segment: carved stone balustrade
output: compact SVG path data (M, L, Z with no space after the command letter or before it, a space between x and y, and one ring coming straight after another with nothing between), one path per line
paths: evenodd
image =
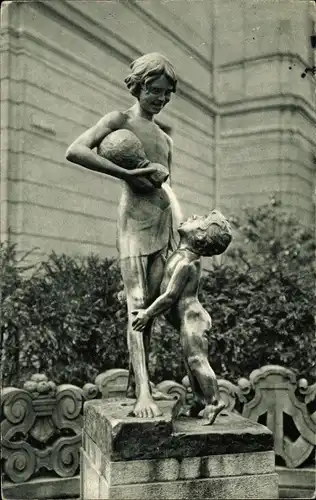
M279 475L279 487L280 497L311 498L316 485L315 455L316 437L316 383L309 386L306 379L298 379L292 370L277 365L267 365L251 373L249 379L241 378L236 386L227 380L219 380L220 391L228 409L239 412L245 417L266 425L274 434L274 447L276 455L277 471Z
M37 475L41 469L53 470L58 477L71 477L79 472L79 449L81 441L82 411L84 401L98 396L98 388L92 384L86 384L83 389L69 384L65 384L58 386L43 374L35 374L24 385L23 389L12 387L4 388L1 392L1 425L3 469L7 477L14 483L22 483Z
M309 387L306 379L297 380L296 375L289 369L280 366L268 365L252 372L249 379L241 378L236 386L225 380L219 380L220 389L229 410L237 410L245 417L264 424L274 433L275 453L282 458L286 466L290 468L296 468L302 465L311 456L316 444L316 383Z
M49 498L60 498L61 492L70 487L69 481L73 479L72 487L73 496L79 496L79 453L81 442L82 418L83 405L86 400L102 397L124 396L127 387L128 371L121 369L107 370L96 377L95 384L88 383L82 388L67 384L57 386L44 375L36 374L20 389L14 387L4 388L1 392L2 412L1 417L2 453L3 469L8 480L4 486L4 491L10 491L9 498L21 498L21 491L28 493L25 498L47 498L47 481L53 484ZM270 365L254 371L250 374L249 379L241 378L236 384L224 379L219 380L220 392L228 410L265 425L273 432L281 497L311 498L315 487L316 403L316 384L311 385L304 379L298 379L292 370L283 367ZM181 384L166 380L153 387L153 389L177 396L183 401L191 399L190 384L185 376ZM50 473L45 480L45 469L54 472L55 480ZM14 484L21 489L15 490Z

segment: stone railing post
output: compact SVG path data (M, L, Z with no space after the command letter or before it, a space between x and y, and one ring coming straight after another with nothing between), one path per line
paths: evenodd
M66 384L58 386L43 374L35 374L24 385L23 389L12 387L4 388L1 392L1 399L2 413L1 420L2 454L5 475L14 483L22 483L28 481L42 468L55 472L57 477L71 477L79 472L79 453L81 441L82 425L82 413L84 400L95 398L99 392L94 384L86 384L83 389L70 384Z

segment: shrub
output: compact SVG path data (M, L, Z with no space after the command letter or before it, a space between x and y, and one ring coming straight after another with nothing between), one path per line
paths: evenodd
M226 254L213 264L212 270L204 272L201 282L200 300L212 318L212 330L209 337L209 356L210 362L218 376L228 378L234 381L242 376L247 376L255 369L266 364L279 364L291 368L299 375L316 380L315 303L315 243L312 229L302 226L293 216L283 211L279 203L272 200L269 204L256 208L245 208L240 218L234 217L230 221L234 229L234 239ZM180 353L179 340L170 327L166 325L160 326L163 335L155 334L152 357L154 377L159 379L162 375L179 380L184 373Z
M14 249L2 246L2 253L8 256L3 264L7 283L3 290L1 330L6 336L3 376L4 382L12 384L27 379L35 370L45 372L57 383L66 382L80 384L93 380L96 374L103 370L127 364L126 335L126 311L119 301L118 294L122 286L118 266L110 259L100 259L95 256L84 259L78 259L63 255L52 253L47 261L25 273L23 269L16 266L16 255Z
M240 219L231 219L235 232L235 237L229 251L202 276L200 300L212 316L213 326L210 336L210 361L218 376L234 380L265 364L279 364L290 367L300 375L316 380L316 360L314 306L315 267L315 246L312 230L303 227L291 216L282 212L280 207L274 203L255 209L246 209ZM112 259L101 259L95 256L80 259L52 253L47 261L31 268L25 265L23 258L18 261L14 246L1 245L0 262L2 278L1 321L2 372L4 385L17 384L25 380L35 371L42 371L58 383L67 382L81 385L88 381L93 381L97 373L115 367L127 368L126 324L127 320L125 303L120 300L122 285L118 263ZM180 381L184 374L179 336L162 318L157 321L153 333L150 360L151 377L154 383L168 378Z
M24 254L22 258L18 259L17 254L13 245L1 244L0 249L0 293L1 345L1 369L2 379L4 383L12 379L19 379L20 357L21 326L27 323L28 315L23 310L24 276L33 266L29 266L25 262L28 254Z
M213 326L210 342L210 357L217 373L233 379L247 375L254 369L267 364L279 364L293 369L297 374L316 379L315 310L315 244L313 231L299 224L293 216L282 211L280 205L273 201L269 204L258 208L245 209L242 219L232 218L231 221L236 230L236 241L227 253L226 263L216 266L203 280L201 300L212 315Z

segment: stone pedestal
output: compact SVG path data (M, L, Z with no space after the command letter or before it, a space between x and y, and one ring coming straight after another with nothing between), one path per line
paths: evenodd
M275 471L272 433L265 427L232 413L220 415L213 426L204 426L201 419L173 418L174 402L158 402L164 414L159 418L143 420L128 416L132 408L128 399L111 399L86 402L84 410L83 445L81 452L81 500L108 499L190 499L194 498L235 499L278 499L278 477Z

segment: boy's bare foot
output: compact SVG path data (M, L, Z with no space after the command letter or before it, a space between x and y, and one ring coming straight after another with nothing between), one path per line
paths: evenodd
M170 395L159 390L152 386L151 385L152 399L156 401L163 400L173 400L177 398L173 395ZM126 397L129 398L136 399L136 394L135 385L130 385L127 389L126 393Z
M205 407L203 414L203 418L207 420L207 422L202 424L205 425L211 425L214 423L217 416L225 407L225 403L222 401L218 402L220 403L214 404L210 404Z
M175 400L176 398L176 396L165 393L161 391L160 391L154 387L152 387L152 397L155 401L164 400Z
M136 403L132 412L133 415L139 418L154 418L162 415L161 411L154 401L152 397L150 395L146 396L140 397L139 398Z
M181 415L188 417L196 418L198 417L200 412L205 408L205 404L204 404L200 401L194 401L190 406L189 408L185 409L182 410L180 414Z

